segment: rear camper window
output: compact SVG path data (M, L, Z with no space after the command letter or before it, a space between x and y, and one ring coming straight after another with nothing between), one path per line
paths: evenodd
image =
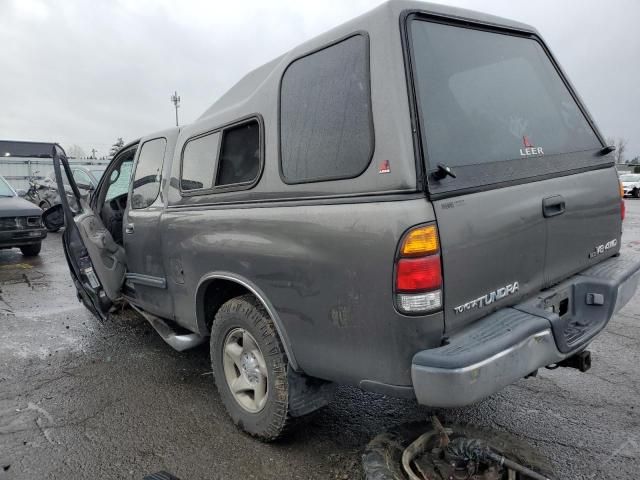
M482 167L482 172L475 171L476 181L509 180L509 176L520 176L535 172L548 173L556 169L585 167L587 155L581 160L572 159L571 164L562 166L560 157L550 163L549 157L601 149L602 145L542 46L535 38L413 19L409 23L414 79L423 140L431 170L439 163L455 168L470 166ZM485 167L491 164L515 160L529 162L529 167L501 166L509 172L492 171L490 176ZM449 176L446 181L455 183Z
M369 166L372 154L373 140L368 51L368 37L359 34L294 61L284 73L281 86L280 111L281 170L284 181L291 184L357 177Z

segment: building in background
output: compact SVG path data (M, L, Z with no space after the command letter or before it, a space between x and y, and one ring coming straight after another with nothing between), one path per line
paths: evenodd
M29 188L29 178L40 180L44 179L53 169L51 154L51 143L47 143L23 141L0 140L0 174L17 190L21 189L25 190ZM68 162L72 165L83 165L87 166L94 165L106 166L109 160L87 159L73 159Z

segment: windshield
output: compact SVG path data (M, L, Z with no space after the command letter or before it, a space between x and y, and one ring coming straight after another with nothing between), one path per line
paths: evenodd
M13 197L15 194L13 190L3 177L0 176L0 197Z
M602 148L600 142L539 42L529 38L412 19L410 24L416 93L418 97L418 109L423 130L422 136L431 170L439 163L454 167L535 158Z
M12 197L16 194L15 193L11 187L4 178L0 177L0 197Z
M640 181L640 175L628 174L624 175L621 175L620 180L623 182L636 182Z

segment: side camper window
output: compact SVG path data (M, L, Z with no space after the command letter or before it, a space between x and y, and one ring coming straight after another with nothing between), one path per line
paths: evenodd
M210 134L198 137L188 141L184 148L182 160L181 185L181 190L186 191L204 189L211 189L213 186L216 163L220 140L220 132L216 132Z
M247 121L230 125L219 130L196 137L187 141L184 148L182 158L182 167L180 184L183 194L187 193L193 195L212 193L218 190L240 189L251 188L257 181L261 172L262 156L260 122L253 118Z
M281 84L280 109L281 174L285 182L290 184L351 178L358 176L369 166L373 152L373 129L371 108L368 39L365 34L358 34L294 61L284 73Z
M254 181L259 171L260 163L260 148L259 125L257 121L252 121L241 125L224 130L218 170L215 185L220 186L239 184L243 184Z

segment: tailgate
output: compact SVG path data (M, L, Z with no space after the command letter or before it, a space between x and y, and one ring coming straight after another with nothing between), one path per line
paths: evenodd
M605 170L593 171L559 178L547 181L546 195L557 195L565 205L564 211L546 218L547 242L545 265L545 286L550 286L576 273L617 253L620 249L621 223L619 184L615 167Z
M611 168L555 178L537 182L469 194L434 202L441 244L444 287L444 307L446 331L451 332L493 311L516 303L520 299L534 293L610 256L619 250L621 225L619 197L615 170ZM549 216L545 216L545 205L550 203L547 199L564 202L564 210L552 206Z

